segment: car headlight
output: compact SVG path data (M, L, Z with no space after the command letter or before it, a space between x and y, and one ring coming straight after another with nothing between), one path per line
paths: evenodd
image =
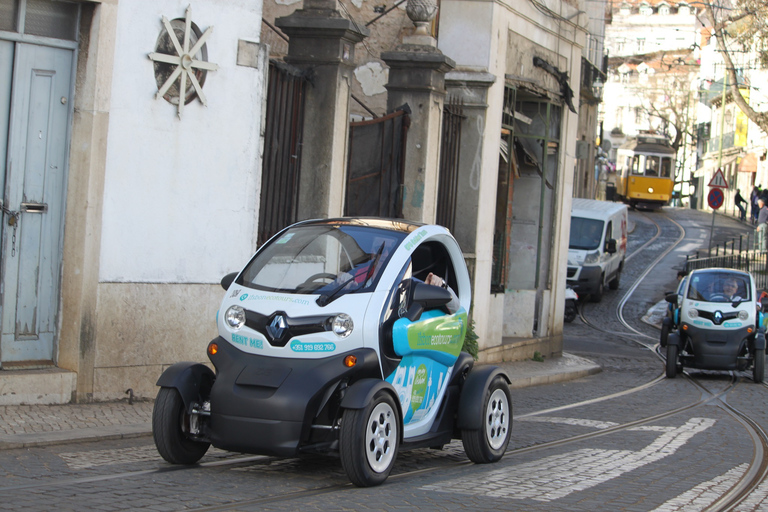
M699 316L699 312L695 308L691 308L688 313L689 317L692 318L696 318Z
M648 189L648 193L652 193L651 194L654 192L654 189L650 187Z
M747 320L749 316L749 314L747 311L743 310L741 311L739 311L738 318L741 320Z
M596 252L589 253L585 256L584 263L585 264L593 264L598 262L600 257L600 252L598 251L594 251Z
M335 334L341 338L345 338L349 336L354 329L354 325L351 317L346 314L342 313L336 316L335 316L332 322L332 330Z
M225 316L225 321L227 325L235 331L241 329L245 323L246 318L245 311L242 307L237 305L233 305L226 311Z

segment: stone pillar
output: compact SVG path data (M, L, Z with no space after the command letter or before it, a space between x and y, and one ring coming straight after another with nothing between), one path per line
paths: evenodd
M442 113L445 96L445 74L455 67L455 63L438 49L434 38L429 35L426 29L429 21L436 13L436 3L432 0L409 0L407 11L416 26L413 35L404 37L403 44L399 45L395 51L382 53L381 58L389 67L388 97L387 106L389 112L406 103L411 107L411 123L408 132L405 160L403 214L405 219L430 223L435 221L438 184L438 176Z
M303 8L286 17L277 19L275 24L290 37L288 56L284 59L289 63L310 73L305 103L301 172L299 190L298 219L341 216L343 212L347 153L350 92L353 76L355 45L368 35L368 30L342 17L337 8L336 0L305 0Z

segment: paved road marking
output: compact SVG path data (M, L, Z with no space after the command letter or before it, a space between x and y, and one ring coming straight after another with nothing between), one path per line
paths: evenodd
M687 511L696 512L701 511L718 499L734 485L744 473L750 465L745 463L730 470L724 474L706 482L704 482L676 497L666 502L651 512L664 512ZM747 509L754 510L754 506Z
M463 478L421 487L426 490L512 499L529 499L548 502L564 497L574 492L585 490L610 480L630 471L660 460L673 454L695 435L713 426L716 420L704 418L692 418L684 425L664 432L641 451L592 449L584 449L479 474L474 478Z
M518 421L536 422L555 423L576 426L583 426L590 427L601 430L617 426L620 424L619 423L594 420L575 418L570 418L547 416L533 416L519 419Z

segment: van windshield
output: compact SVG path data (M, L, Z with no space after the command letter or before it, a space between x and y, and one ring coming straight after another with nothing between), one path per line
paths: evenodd
M571 223L570 232L569 249L591 250L599 248L602 238L604 222L600 220L590 219L578 217L571 217Z

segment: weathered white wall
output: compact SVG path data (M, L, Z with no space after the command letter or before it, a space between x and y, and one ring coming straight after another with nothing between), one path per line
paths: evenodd
M134 0L119 2L105 180L100 280L106 282L215 283L226 273L241 267L254 251L260 187L260 133L263 70L236 65L238 39L258 40L261 26L261 1L210 0L191 4L191 18L203 33L210 25L215 27L207 42L208 60L219 65L218 71L209 71L203 90L209 104L205 108L198 99L186 105L179 120L176 106L154 96L157 91L152 62L147 56L154 48L162 26L161 17L184 18L188 0Z

